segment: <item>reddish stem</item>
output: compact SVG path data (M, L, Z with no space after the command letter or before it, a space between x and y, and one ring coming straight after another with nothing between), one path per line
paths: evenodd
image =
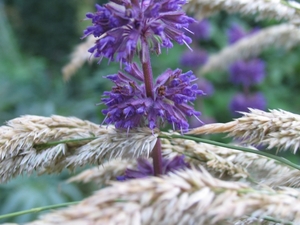
M149 47L145 39L142 42L142 46L140 58L142 65L145 86L146 92L147 97L154 99L153 77L153 76L150 57ZM153 164L154 170L154 175L157 176L161 174L162 174L162 161L161 146L160 139L157 139L157 141L152 151Z
M159 138L158 138L156 143L152 151L153 164L154 170L154 175L157 176L161 175L162 173L162 159L161 146L161 142Z
M142 64L143 73L146 92L147 97L152 97L150 98L154 99L153 88L153 76L151 64L150 58L150 54L148 45L144 40L144 42L142 45L141 55L140 59Z

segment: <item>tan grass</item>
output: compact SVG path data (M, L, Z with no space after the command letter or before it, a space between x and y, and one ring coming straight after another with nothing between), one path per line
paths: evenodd
M197 143L193 141L180 139L161 139L162 147L162 152L164 156L173 158L177 155L186 154L185 160L191 164L196 166L201 165L205 167L210 173L217 177L227 180L248 180L248 184L255 186L259 184L266 184L273 187L282 186L296 186L299 182L296 170L274 160L263 156L252 153L247 153L231 149L203 143ZM137 165L135 160L130 161L126 160L115 159L108 162L99 167L89 169L70 179L70 181L85 182L94 182L102 185L106 184L108 180L115 180L117 176L122 175L127 168L133 168ZM283 182L279 181L282 176ZM256 148L250 147L254 150Z
M252 153L247 153L228 149L226 153L223 151L224 154L220 153L216 148L216 153L225 160L229 161L235 165L241 167L249 173L249 177L253 179L257 184L266 185L273 187L283 186L292 187L291 183L283 181L286 180L291 179L291 177L298 178L294 175L299 171L286 165L267 157L266 157ZM282 182L280 182L280 177L282 178Z
M224 48L220 52L210 56L206 63L199 72L199 74L205 74L213 71L222 70L226 70L230 64L237 60L246 59L257 56L263 51L271 47L289 49L295 46L298 46L300 42L300 31L299 26L292 24L279 24L281 25L276 25L260 30L249 36L244 37L235 43Z
M161 139L162 147L162 152L164 156L168 158L172 158L178 155L187 154L184 160L192 165L199 166L200 164L210 171L210 172L216 176L222 177L223 179L236 180L249 177L249 175L245 169L241 166L235 165L229 160L225 159L214 153L214 146L209 145L205 144L198 144L192 141L177 139L170 140L166 139ZM136 168L137 164L135 160L126 160L114 159L98 167L88 169L73 177L68 181L73 182L92 182L103 185L107 183L110 180L116 180L116 177L122 175L127 168Z
M27 173L31 173L35 171L39 173L51 173L58 172L66 168L71 169L88 164L100 164L112 158L133 158L141 156L148 157L157 139L157 134L153 134L148 128L140 128L128 132L116 129L111 126L105 127L101 127L93 123L70 117L55 116L49 117L29 116L25 116L9 121L6 126L0 126L0 183L20 174ZM69 141L78 139L80 141Z
M223 124L211 124L200 127L193 130L189 132L190 134L229 133L229 135L237 139L243 143L249 144L262 145L267 145L268 148L288 149L291 148L295 154L300 145L300 115L289 112L282 110L270 110L270 112L265 112L260 110L254 109L250 109L250 113L243 113L242 117L235 120L235 121Z
M273 173L273 176L267 177L264 183L269 186L272 187L276 187L280 186L283 187L300 188L300 171L298 170L293 170L288 172L284 171L278 171L278 173Z
M166 225L181 224L196 224L200 225L211 224L224 224L229 220L238 219L250 216L257 218L268 216L272 216L276 219L287 220L292 221L296 224L300 223L300 216L299 212L300 208L299 191L286 189L275 191L268 189L260 190L256 190L242 183L222 181L212 177L208 172L203 169L200 171L194 169L179 172L162 178L152 177L144 180L139 179L126 182L114 182L111 187L104 188L77 205L42 216L40 220L28 224L28 225L75 224L87 224L91 225L96 224L126 224L139 225L162 224Z
M137 164L136 160L120 159L111 159L113 160L104 163L103 165L88 169L75 176L68 179L68 182L81 182L85 183L92 182L96 183L99 185L106 185L109 181L116 180L116 176L122 176L127 168L131 169L135 168Z
M281 3L281 0L257 0L253 1L243 0L190 0L186 8L187 12L195 15L198 19L202 19L222 10L231 13L239 13L243 15L254 15L257 20L265 19L288 20L294 20L300 18L300 12L294 8L288 6Z
M180 139L172 139L170 140L166 139L162 139L162 150L164 155L168 157L173 157L178 154L186 154L186 161L195 165L201 164L213 174L220 177L231 179L237 179L250 177L246 170L242 167L234 164L230 161L223 158L214 152L214 148L220 148L218 147L202 143L197 143L193 141Z
M86 42L81 43L75 47L75 49L71 56L71 61L66 65L62 68L62 71L64 80L68 80L75 74L77 70L81 68L85 62L89 60L93 60L92 56L91 58L91 53L88 52L88 49L92 47L96 39L96 38L91 35L84 41Z
M185 154L187 161L194 165L198 165L200 164L206 168L211 174L224 180L242 180L250 185L255 187L258 185L268 185L271 187L285 186L290 187L295 187L299 184L297 176L297 170L270 158L252 153L247 153L231 149L203 143L196 143L192 141L179 139L173 139L170 141L162 138L163 154L174 157L177 153ZM248 148L256 149L250 146L249 146ZM282 177L282 182L280 182L280 177Z

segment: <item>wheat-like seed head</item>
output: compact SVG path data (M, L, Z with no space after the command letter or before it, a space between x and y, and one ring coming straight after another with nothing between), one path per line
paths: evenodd
M99 166L89 169L85 170L79 174L69 179L68 178L68 182L84 182L82 183L94 182L98 184L99 185L106 185L109 181L116 180L116 177L123 175L125 170L129 168L130 169L131 169L135 168L137 164L137 160L119 159L114 159L112 160L104 163L103 165Z
M300 19L300 12L294 8L288 6L281 3L281 0L257 0L253 1L243 0L190 0L186 7L186 11L195 15L198 19L202 19L203 17L207 17L213 14L222 10L226 11L229 13L240 13L244 15L255 15L257 19L261 20L262 19L290 20Z
M216 154L215 154L213 150L215 146L204 144L198 144L192 141L186 141L178 139L169 140L167 139L161 139L162 147L162 154L167 158L173 158L178 155L187 154L184 160L192 165L197 166L201 165L203 166L216 176L222 177L223 179L234 180L244 179L250 177L246 170L242 167L238 165L234 165L231 161L225 159ZM125 170L128 168L136 168L137 164L135 160L114 159L96 168L88 169L73 177L68 181L85 182L94 182L98 184L104 185L110 180L116 180L116 177L124 174Z
M199 74L205 74L217 70L226 70L230 64L237 60L243 59L247 59L259 55L260 53L268 48L273 47L289 49L300 44L300 31L299 27L293 24L279 24L281 25L276 25L260 30L256 32L250 36L246 36L233 44L228 46L224 48L218 53L209 57L209 58L205 65L200 69Z
M186 160L190 163L196 165L202 164L204 166L212 173L217 176L222 177L231 177L228 179L234 179L247 178L249 175L245 169L237 165L235 165L231 162L221 157L214 152L215 146L210 145L202 143L197 143L193 141L180 139L174 139L168 140L166 139L162 139L162 146L163 154L169 157L173 157L178 154L186 154Z
M46 117L32 116L24 116L10 121L4 126L0 127L0 183L20 174L27 173L31 173L35 171L39 173L50 173L59 172L65 168L71 169L88 164L100 164L113 158L135 158L141 156L148 157L156 142L157 134L153 134L148 128L138 128L129 132L118 130L111 126L105 127L101 127L93 123L75 118L71 118L59 116Z
M223 124L211 124L200 127L193 130L189 132L190 134L217 133L229 133L229 136L231 136L246 144L267 145L269 149L275 147L279 149L287 149L291 148L295 154L300 145L300 115L289 112L282 110L270 110L270 112L266 112L256 109L248 109L251 111L248 113L242 113L244 116L235 120L235 121Z
M203 166L212 174L225 180L244 180L245 177L249 182L247 183L255 187L259 184L268 185L272 187L285 186L292 187L297 185L299 180L297 177L297 170L279 162L264 156L258 155L254 153L247 153L223 147L215 146L210 144L200 143L196 143L193 141L178 139L167 140L162 138L163 154L174 157L173 156L177 154L186 154L186 160L193 165L197 165L201 164ZM282 176L283 182L279 181ZM250 147L254 150L256 148Z
M273 191L269 189L261 190L256 190L242 183L223 181L214 178L206 171L202 168L200 171L195 169L178 172L162 178L154 177L143 179L138 179L125 182L114 182L111 187L104 188L77 205L45 215L39 220L28 224L28 225L73 224L134 224L139 225L162 224L166 225L181 224L196 224L200 225L209 224L223 224L228 220L239 219L245 216L251 216L257 218L266 216L293 221L296 224L300 222L300 214L298 213L300 209L299 190L285 190Z
M247 153L223 147L215 146L210 144L198 143L189 140L175 139L161 139L162 147L162 152L164 156L173 158L177 155L184 154L186 155L185 160L195 166L203 165L211 174L224 180L242 180L250 185L255 187L262 184L272 187L284 186L293 187L299 186L298 171L270 158L252 153ZM136 161L132 160L131 161L118 159L115 159L104 164L100 167L89 169L70 179L71 181L90 182L94 182L98 184L105 185L110 180L115 180L117 176L123 175L126 168L132 168L136 167ZM282 178L282 182L280 182L280 178ZM163 133L166 135L170 133Z
M273 176L266 177L265 184L271 187L284 187L299 188L300 186L300 172L299 170L285 171L280 170L276 172L278 173L273 173L272 172Z
M93 60L93 57L91 57L91 53L88 52L88 49L92 46L93 46L96 39L94 36L88 36L85 42L81 43L78 45L76 47L74 51L71 56L71 61L66 65L62 68L62 71L64 80L69 80L79 68L81 68L84 63L90 59L91 60Z

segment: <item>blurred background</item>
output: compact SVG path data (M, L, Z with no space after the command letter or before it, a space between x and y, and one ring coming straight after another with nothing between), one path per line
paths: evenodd
M96 106L100 101L103 91L110 89L111 84L102 77L117 72L119 64L112 63L108 65L107 60L103 60L101 64L87 62L73 74L67 82L63 78L62 68L69 63L71 54L77 45L83 42L81 38L83 30L90 25L90 21L84 20L86 12L94 12L95 0L54 0L48 1L26 0L0 0L0 123L27 114L46 116L56 114L64 116L74 116L100 124L103 119L101 112L103 106ZM215 122L227 122L239 116L235 111L246 111L248 106L264 110L271 109L283 109L296 113L300 113L300 108L298 92L300 88L300 78L298 74L300 67L300 48L296 47L290 50L270 48L263 52L259 57L245 61L241 60L227 66L228 70L220 72L210 72L203 77L199 77L198 83L207 94L196 102L196 106L202 113L201 120L206 123ZM193 53L185 46L175 46L158 57L154 55L152 58L154 74L158 75L168 68L175 69L179 67L186 71L192 69L196 73L205 63L210 55L248 35L279 22L271 20L258 22L252 17L242 17L238 14L232 15L222 12L190 28L194 32ZM57 176L27 177L17 178L6 184L0 185L0 214L23 210L47 205L79 200L90 194L96 188L86 185L65 184L65 180L71 175L67 171ZM22 222L34 219L37 214L29 214L1 222ZM298 158L288 153L286 157L298 163ZM191 126L199 126L199 121L191 119ZM227 140L222 137L215 136L212 138L222 141ZM248 80L241 78L241 74L247 74ZM100 4L106 1L96 1Z

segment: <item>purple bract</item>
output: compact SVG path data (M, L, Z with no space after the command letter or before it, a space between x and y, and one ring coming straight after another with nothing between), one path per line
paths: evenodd
M138 66L134 63L126 66L125 71L132 76L130 77L121 72L106 77L115 83L115 85L111 91L103 92L106 98L102 98L102 101L108 108L102 111L106 116L104 122L108 124L114 124L116 128L124 128L128 130L132 128L146 125L152 130L167 122L173 125L173 129L178 129L182 132L187 130L189 125L185 116L193 116L197 117L201 114L188 104L196 100L197 96L205 94L202 91L198 89L198 85L195 83L197 79L191 71L184 73L179 69L174 70L168 69L157 78L154 87L154 98L146 97L145 87L142 73Z
M101 59L105 57L112 61L114 60L122 62L131 62L135 53L139 51L142 47L142 42L148 43L147 47L159 54L161 53L161 47L171 48L173 45L171 41L175 41L180 44L184 44L188 45L193 40L184 34L185 29L189 26L189 24L195 21L193 18L187 16L181 7L186 4L186 0L163 0L159 1L153 0L113 0L102 6L96 5L97 12L93 13L87 13L86 17L92 21L93 25L88 27L84 32L84 36L93 35L97 38L95 45L88 51L94 54L92 55Z
M126 169L124 176L119 176L118 175L117 180L122 181L130 179L142 178L155 175L154 174L154 169L152 163L150 163L148 159L142 158L138 158L137 161L138 161L137 170L130 169ZM162 161L162 174L165 174L186 168L189 168L189 164L184 161L184 155L180 156L177 156L172 159L163 158Z

